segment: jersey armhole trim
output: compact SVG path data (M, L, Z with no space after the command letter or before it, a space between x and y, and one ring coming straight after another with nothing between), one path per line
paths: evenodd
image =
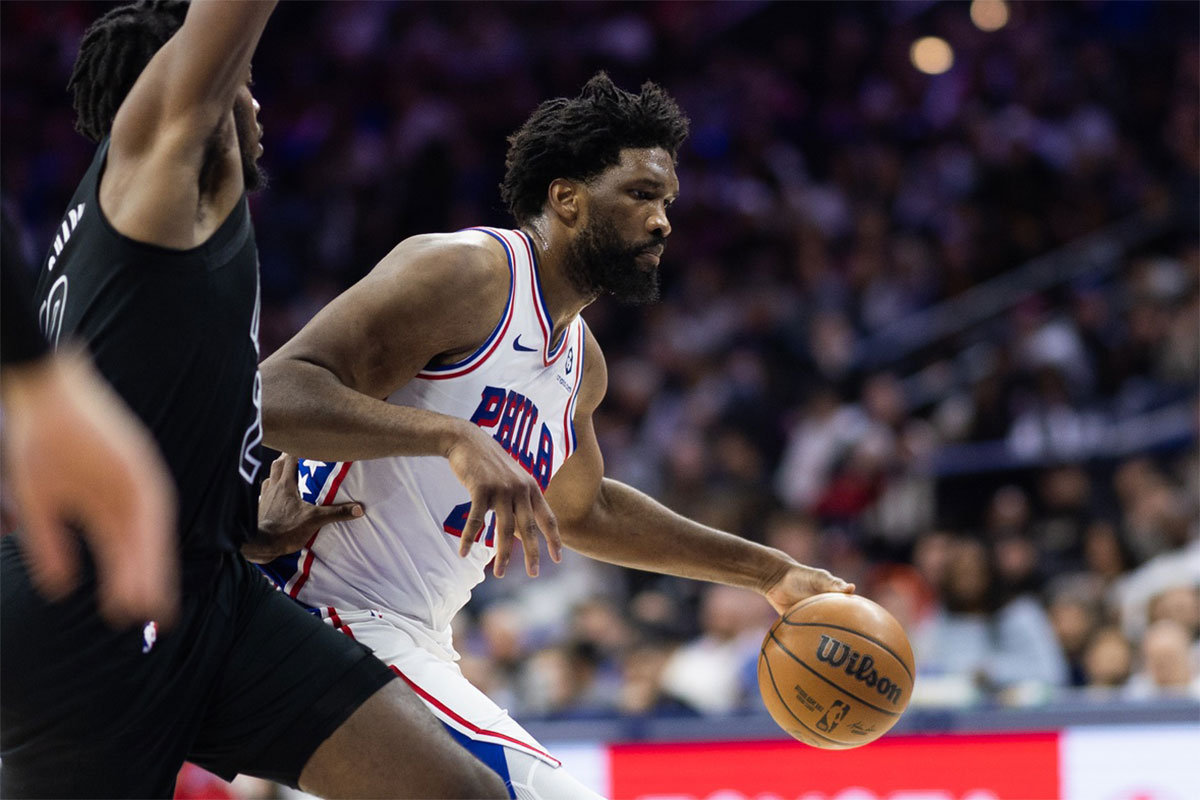
M295 599L310 576L315 555L312 549L321 529L317 529L299 553L300 570L283 587L284 592ZM349 461L341 464L335 471L324 492L324 496L319 498L317 505L332 505L336 497L337 493L351 466L355 462Z
M584 349L586 341L585 324L581 317L575 320L578 357L574 366L576 373L576 380L572 390L571 397L564 411L564 429L567 433L564 461L577 449L578 442L574 422L575 411L582 384L584 369ZM563 337L565 341L572 337L568 335Z
M512 320L517 279L514 254L510 245L503 237L491 229L479 227L466 229L487 234L499 241L505 250L510 276L510 286L506 306L497 324L487 339L476 351L466 358L451 364L435 366L427 366L419 372L416 377L431 380L441 380L459 377L473 371L488 359L503 339Z
M537 255L528 234L520 230L516 230L518 235L527 252L531 279L531 289L533 305L543 337L543 347L541 353L544 368L554 365L567 349L565 345L570 336L569 330L562 336L556 347L552 347L551 337L553 332L553 325L541 286Z

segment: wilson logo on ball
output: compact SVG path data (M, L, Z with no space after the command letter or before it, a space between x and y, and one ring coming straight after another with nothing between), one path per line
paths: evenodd
M853 649L848 645L828 635L822 634L816 650L817 661L825 662L836 669L845 665L845 672L856 680L875 690L879 694L885 697L894 705L899 705L902 692L901 687L885 676L880 676L874 667L875 661L873 657Z

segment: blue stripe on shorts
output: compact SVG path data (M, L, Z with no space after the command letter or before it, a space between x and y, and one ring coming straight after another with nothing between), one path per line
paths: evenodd
M478 741L470 738L448 725L443 725L453 738L503 779L510 798L515 800L516 795L512 785L503 746L494 743Z

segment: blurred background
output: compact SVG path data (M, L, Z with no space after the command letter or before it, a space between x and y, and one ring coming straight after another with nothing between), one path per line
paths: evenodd
M778 548L847 579L902 620L913 642L919 671L912 706L889 739L949 749L964 731L1055 737L1060 752L1075 729L1101 739L1111 723L1182 723L1194 743L1200 719L1200 371L1200 48L1200 5L1189 2L975 2L287 3L276 12L261 42L253 71L271 187L252 201L262 262L264 358L408 234L511 223L498 198L507 138L544 98L573 94L599 68L630 91L652 79L672 92L693 122L678 168L682 189L663 266L664 301L643 309L598 302L584 313L608 357L611 388L596 420L609 475L646 491L681 513ZM519 573L483 583L456 625L464 672L542 740L580 751L578 770L618 796L650 796L627 774L636 746L702 739L738 746L781 736L763 709L754 676L759 643L774 615L755 594L610 567L569 555L535 582ZM0 176L5 207L23 226L29 259L38 264L93 149L73 128L67 81L83 29L111 3L0 2ZM810 770L758 790L719 783L675 792L681 799L718 791L838 792ZM224 787L189 773L179 796L270 796L275 786Z

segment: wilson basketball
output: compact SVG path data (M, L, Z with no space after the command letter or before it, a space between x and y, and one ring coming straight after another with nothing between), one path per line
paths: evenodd
M763 641L758 664L758 681L764 704L776 722L795 739L822 749L847 749L867 744L885 734L897 721L909 702L913 684L914 661L911 646L901 625L884 608L862 596L826 592L797 603L773 625Z

